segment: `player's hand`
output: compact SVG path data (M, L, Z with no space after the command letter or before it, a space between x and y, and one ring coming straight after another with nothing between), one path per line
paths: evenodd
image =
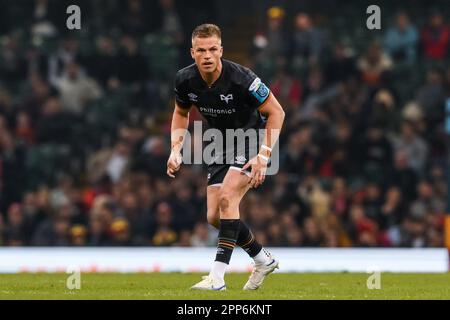
M182 157L180 152L173 150L172 151L167 162L167 175L172 178L175 178L175 174L180 168L182 161Z
M253 189L258 187L264 182L267 169L268 161L265 160L258 156L255 156L255 157L245 164L241 170L242 172L248 169L251 165L251 173L249 183Z

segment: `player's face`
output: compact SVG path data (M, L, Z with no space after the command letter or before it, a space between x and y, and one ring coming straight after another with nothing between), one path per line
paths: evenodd
M205 38L195 37L192 42L191 55L200 71L203 73L212 73L217 70L217 68L220 62L220 58L222 57L223 49L221 45L221 41L216 35L211 37Z

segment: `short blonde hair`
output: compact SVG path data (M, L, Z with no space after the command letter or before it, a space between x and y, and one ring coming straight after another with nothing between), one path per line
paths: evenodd
M219 27L217 25L213 24L206 23L198 26L193 30L191 39L193 40L195 37L206 38L213 36L217 36L220 40L221 38L221 31Z

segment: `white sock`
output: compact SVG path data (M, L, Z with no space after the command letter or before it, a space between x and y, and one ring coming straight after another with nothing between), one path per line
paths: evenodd
M228 265L226 263L218 261L214 261L213 266L210 272L210 276L211 276L215 279L217 279L223 281L224 281L224 277L226 269Z
M253 258L256 264L264 264L269 263L272 259L268 251L263 248L262 248L260 252L255 256Z

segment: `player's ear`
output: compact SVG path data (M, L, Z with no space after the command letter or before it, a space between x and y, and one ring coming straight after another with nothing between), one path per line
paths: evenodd
M223 46L220 46L220 58L222 58L223 52Z
M190 51L192 59L196 59L194 57L194 49L192 48L190 48Z

